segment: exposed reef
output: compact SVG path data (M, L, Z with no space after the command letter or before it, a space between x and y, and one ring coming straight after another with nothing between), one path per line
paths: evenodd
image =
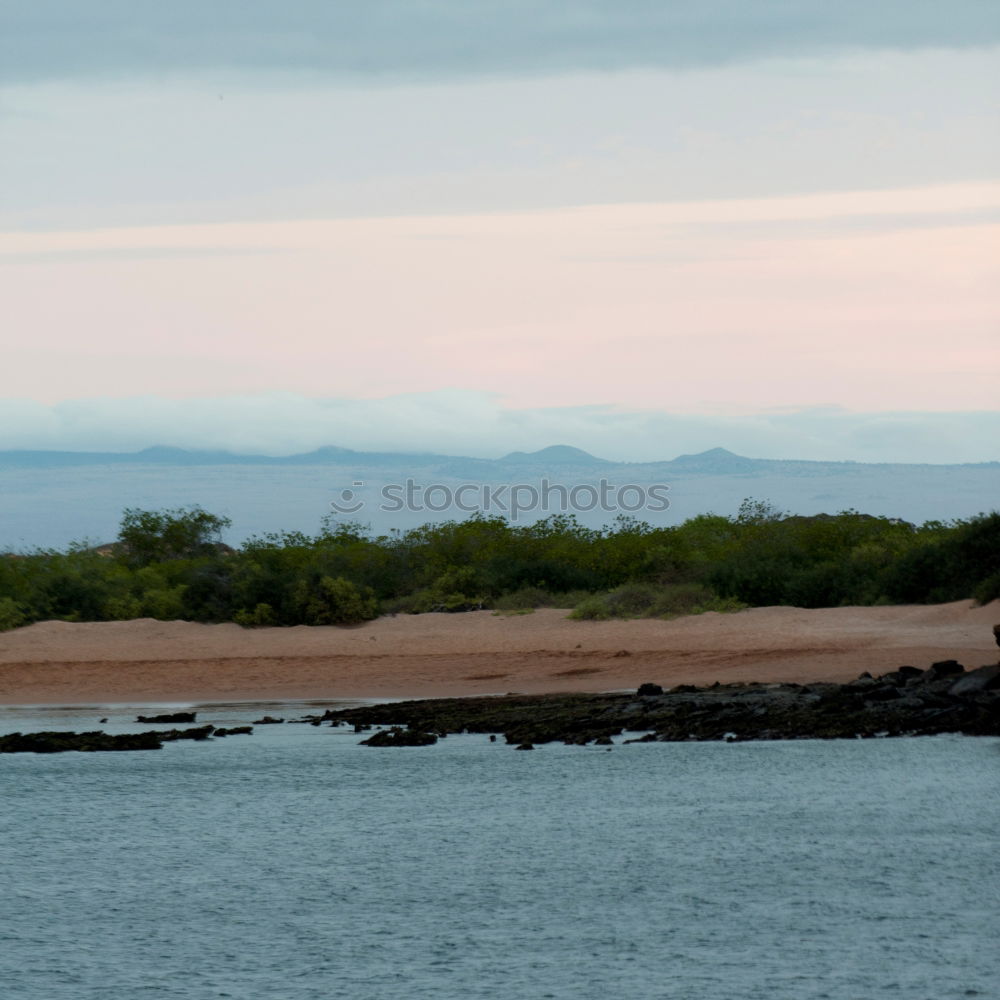
M409 728L397 727L393 727L376 732L371 738L360 741L363 745L379 747L420 746L432 745L438 741L438 737L436 733Z
M320 719L333 725L350 724L358 732L372 725L395 727L362 742L374 746L425 745L409 741L409 734L502 733L507 743L519 747L557 741L568 744L607 744L626 733L638 734L633 741L741 740L863 738L955 733L1000 736L1000 664L968 671L955 660L937 662L925 670L907 665L876 678L866 672L850 683L717 684L703 689L684 684L666 692L653 682L642 685L636 694L568 694L432 699L327 711Z
M95 752L145 750L161 749L163 743L184 740L207 740L212 737L252 733L252 727L246 726L227 729L218 729L209 724L201 727L113 735L98 731L80 733L60 731L47 731L24 734L17 732L0 737L0 753L18 753L22 752L51 753L70 751Z

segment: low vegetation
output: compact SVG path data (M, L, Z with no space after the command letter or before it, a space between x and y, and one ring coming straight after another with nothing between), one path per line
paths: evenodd
M145 617L213 622L234 621L244 626L345 625L369 620L380 614L489 609L511 613L541 607L568 608L574 618L658 617L768 605L823 606L942 602L970 598L984 603L1000 596L1000 513L921 525L848 511L833 515L789 516L760 501L747 500L736 517L703 514L672 527L656 527L624 517L602 530L587 529L572 517L555 516L528 526L480 516L374 537L358 524L327 522L316 537L296 532L257 536L235 550L220 541L230 521L196 508L162 511L125 510L116 543L95 548L80 544L63 551L37 550L0 557L0 631L41 620L98 621Z

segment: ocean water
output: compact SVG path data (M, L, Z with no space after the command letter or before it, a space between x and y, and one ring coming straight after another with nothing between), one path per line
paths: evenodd
M309 466L225 465L204 466L114 465L32 468L4 465L0 455L0 551L66 546L73 542L106 543L116 539L123 508L161 509L197 505L233 520L223 540L238 546L251 535L284 530L316 534L340 491L361 480L366 485L355 492L366 505L352 517L378 534L448 519L464 520L469 513L453 506L445 510L382 511L379 499L384 485L406 481L397 470L350 465ZM655 525L676 524L707 511L733 516L746 496L769 499L782 509L806 515L855 508L870 514L904 518L913 521L967 517L995 508L1000 486L1000 467L825 465L813 469L791 466L782 472L723 475L698 474L669 476L671 507L663 513L642 509L635 515ZM471 468L457 477L418 467L408 471L422 487L437 482L455 489L464 482L478 482L482 472ZM537 485L539 474L564 483L596 482L601 474L593 469L570 472L556 467L518 480ZM655 471L621 465L612 476L612 483L649 482ZM576 510L583 524L596 529L614 522L615 512ZM521 523L530 523L559 511L555 507L522 514Z
M746 1000L941 1000L1000 997L1000 740L948 737L871 741L616 745L613 749L548 746L523 753L479 735L452 736L427 749L369 749L349 730L284 724L209 743L176 743L154 752L0 756L0 995L15 1000L150 998L442 998ZM0 732L95 728L99 715L111 715L108 731L135 731L136 706L85 710L0 710ZM307 706L202 706L198 721L234 725L266 713L296 716Z

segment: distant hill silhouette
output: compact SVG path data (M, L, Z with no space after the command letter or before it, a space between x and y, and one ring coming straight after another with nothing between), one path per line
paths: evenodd
M756 460L737 455L721 447L717 447L701 453L680 455L668 464L676 471L719 474L750 471L762 460Z
M285 456L270 456L214 450L190 450L166 446L155 446L134 452L98 452L55 450L0 450L0 468L50 468L103 465L207 466L214 465L267 465L282 466L333 465L337 466L419 468L441 467L450 471L469 470L470 474L509 466L570 467L580 471L588 468L608 470L616 466L636 471L722 475L756 472L817 471L825 467L842 471L846 467L889 468L896 467L919 468L1000 468L1000 461L946 465L814 461L806 460L758 459L738 455L722 447L653 462L623 462L596 457L581 449L566 445L554 445L532 452L513 451L498 459L485 459L426 452L367 452L327 445L309 452Z
M553 445L534 452L513 451L497 461L504 463L527 465L578 465L614 464L603 459L599 459L585 451L571 446L563 445Z

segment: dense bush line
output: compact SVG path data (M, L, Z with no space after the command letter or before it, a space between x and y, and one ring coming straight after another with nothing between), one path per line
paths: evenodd
M574 608L577 618L656 616L777 604L807 607L886 603L929 603L971 598L984 602L1000 597L1000 512L961 521L920 525L848 511L836 515L786 516L762 502L746 501L736 517L702 514L676 526L657 528L624 517L605 530L588 529L571 517L552 517L529 526L479 516L374 538L356 524L327 523L316 537L287 532L253 538L236 551L220 543L229 521L196 508L158 512L126 510L114 545L12 554L0 558L0 630L46 619L93 621L147 617L256 625L351 624L389 612L459 611L485 607L510 612L545 606Z

